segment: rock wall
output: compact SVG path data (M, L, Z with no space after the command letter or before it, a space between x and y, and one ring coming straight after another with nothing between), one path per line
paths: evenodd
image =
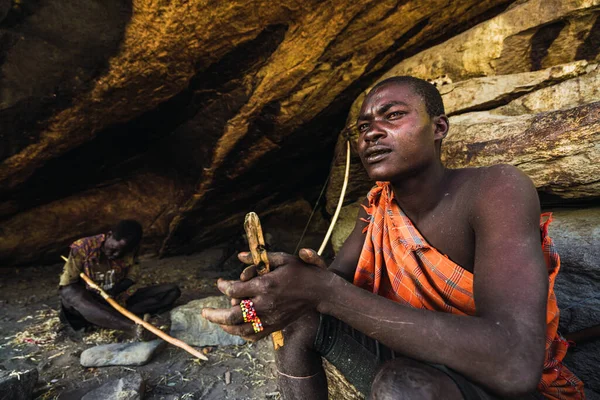
M121 0L67 2L22 0L1 6L0 137L0 263L5 265L55 257L69 240L104 229L126 215L117 210L128 209L126 195L108 199L116 212L105 214L102 222L93 218L93 204L107 200L107 193L117 193L125 185L144 186L146 173L166 177L166 189L155 186L142 194L145 211L137 210L146 231L156 234L145 246L164 255L193 251L220 241L241 229L244 214L252 209L261 213L307 192L310 199L326 174L336 134L344 123L344 111L373 78L401 60L503 11L513 0L348 1L247 1L206 2L198 0ZM38 221L36 230L29 226L41 214L56 214L50 225L47 219ZM70 238L57 242L49 232L55 229ZM64 204L86 203L90 205L65 209ZM14 240L26 231L29 239Z
M543 208L553 210L555 218L551 231L562 258L562 270L555 286L562 312L561 331L567 333L600 324L597 298L600 291L600 257L599 253L600 215L596 206L600 203L600 97L599 65L600 1L552 1L530 0L513 4L503 13L441 43L404 60L380 76L377 81L396 75L412 75L431 81L440 89L450 120L450 131L442 146L443 163L451 168L484 166L499 163L515 164L530 176L538 189ZM354 225L360 202L373 184L363 170L355 150L357 135L355 120L367 90L358 96L351 108L344 128L338 138L333 165L333 174L327 189L327 212L332 213L338 200L343 178L345 159L344 144L348 134L353 144L350 181L344 207L332 240L334 251L338 250ZM588 399L600 399L600 378L597 372L600 339L577 346L569 355L566 364L585 380Z

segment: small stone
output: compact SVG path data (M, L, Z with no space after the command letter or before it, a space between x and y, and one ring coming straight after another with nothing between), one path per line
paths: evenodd
M25 371L0 371L0 400L27 400L31 399L33 390L38 378L38 373L37 368Z
M131 374L133 375L110 381L84 395L80 400L139 400L143 398L145 387L145 383L140 374Z
M214 296L192 301L184 305L176 308L171 311L171 335L191 345L200 347L209 346L243 345L245 342L242 338L226 333L217 325L210 322L201 316L201 310L206 307L215 308L230 308L231 306L228 298L224 296Z
M148 363L156 351L164 342L160 339L147 342L123 343L109 344L93 347L83 351L80 357L80 362L82 366L87 367L117 366L139 366Z

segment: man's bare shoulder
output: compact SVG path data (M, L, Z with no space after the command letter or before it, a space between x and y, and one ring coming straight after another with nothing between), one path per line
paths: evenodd
M506 164L499 164L478 169L480 174L478 185L482 195L483 196L490 191L496 194L505 193L504 197L523 192L531 193L536 191L532 180L522 171L518 168L514 166Z
M459 190L469 191L473 195L485 195L485 191L495 189L509 185L516 190L524 189L525 190L535 190L533 183L527 175L517 167L507 164L498 164L485 167L452 169Z
M525 173L515 166L504 164L498 164L493 166L474 168L467 168L452 170L454 175L453 184L458 194L457 198L469 212L467 214L470 218L482 212L486 213L490 212L495 214L500 209L506 210L524 207L528 209L539 207L539 201L536 189L532 181Z
M524 213L528 214L535 212L539 219L539 200L534 183L525 173L515 166L504 164L493 165L493 166L464 170L465 178L469 178L469 183L463 186L468 190L471 201L471 217L485 213L498 214L502 212L509 212L514 215Z

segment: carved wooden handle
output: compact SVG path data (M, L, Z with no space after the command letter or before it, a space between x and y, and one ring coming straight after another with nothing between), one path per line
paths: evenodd
M246 215L244 225L254 265L256 265L258 274L262 276L270 271L270 267L261 226L257 213L251 212ZM274 349L277 350L284 345L284 339L282 331L277 331L272 333L272 337Z

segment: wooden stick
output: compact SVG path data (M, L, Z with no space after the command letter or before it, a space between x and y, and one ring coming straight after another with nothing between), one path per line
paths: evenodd
M350 142L348 139L346 149L346 158L345 175L343 184L337 206L335 212L328 230L322 243L317 253L320 256L323 252L331 235L340 213L349 179L350 161Z
M257 213L251 212L245 216L244 228L246 232L254 265L256 265L259 276L269 272L270 268L261 225Z
M142 326L162 339L174 345L183 349L189 353L203 360L208 361L208 358L198 351L186 343L178 339L172 337L165 333L148 322L144 321L120 305L91 279L82 271L79 276L86 282L88 286L95 290L115 309L123 315L135 322L137 324ZM67 257L61 256L63 260L68 261Z
M261 276L269 272L270 268L261 225L257 214L253 212L249 212L245 218L244 226L248 239L248 241L254 264L256 265L259 276ZM275 351L284 346L284 339L282 331L277 331L272 333L272 338Z

